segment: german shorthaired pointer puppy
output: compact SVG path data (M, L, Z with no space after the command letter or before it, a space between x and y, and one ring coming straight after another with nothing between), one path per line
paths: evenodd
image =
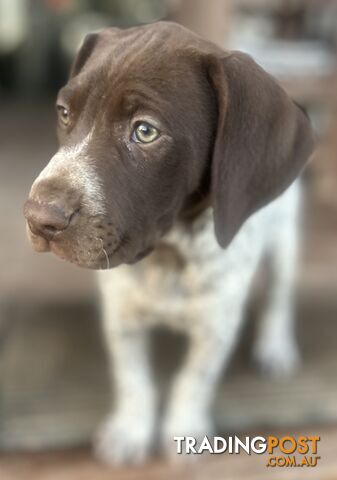
M147 335L150 327L161 322L189 335L189 347L184 364L174 381L162 425L162 438L169 451L175 435L202 437L211 431L210 408L217 381L233 350L242 324L243 310L253 276L263 254L268 251L274 266L274 283L255 346L255 356L267 370L289 371L298 357L293 335L293 285L297 240L297 220L300 191L298 182L294 181L313 151L313 134L307 118L276 82L246 54L223 50L175 23L161 22L123 30L114 27L86 37L73 65L68 84L60 90L57 101L59 150L35 181L24 208L31 245L38 251L51 251L60 257L82 267L104 270L98 274L102 297L105 335L116 395L114 408L96 437L95 447L99 457L111 463L142 461L149 454L156 424L157 400L147 353Z

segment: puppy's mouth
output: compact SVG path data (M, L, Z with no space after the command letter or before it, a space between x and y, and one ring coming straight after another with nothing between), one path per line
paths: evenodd
M112 247L110 243L106 244L100 238L96 238L95 244L85 246L81 240L72 239L71 244L56 236L53 240L47 240L31 232L27 225L27 233L34 250L37 252L51 252L61 259L82 268L97 270L101 270L114 268L123 263L132 265L140 261L150 254L154 250L153 246L145 248L134 255L123 251L123 247L128 243L122 236ZM77 246L82 243L81 248L74 248Z
M61 259L74 264L80 267L90 269L108 269L117 266L123 262L120 252L124 243L124 238L117 233L110 223L106 226L103 226L101 221L95 220L94 222L84 221L69 229L64 233L58 234L48 239L35 233L29 226L28 221L26 226L27 230L27 234L33 248L37 252L51 252Z

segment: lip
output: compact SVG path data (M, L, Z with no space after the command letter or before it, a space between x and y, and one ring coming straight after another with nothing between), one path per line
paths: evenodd
M33 249L34 250L39 253L49 252L50 250L50 242L42 237L39 236L34 234L31 230L28 224L28 222L26 222L26 228L27 236L30 242Z

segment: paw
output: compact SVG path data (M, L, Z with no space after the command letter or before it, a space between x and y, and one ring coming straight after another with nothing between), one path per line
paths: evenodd
M278 338L277 342L268 340L258 342L253 351L253 359L261 372L266 375L276 378L282 378L294 375L298 370L300 366L300 355L298 347L294 339L286 338Z
M117 466L125 464L140 464L145 462L150 453L153 433L153 421L144 421L144 417L141 422L138 417L123 415L111 415L98 431L94 439L94 451L97 458L107 464Z
M197 449L206 435L211 438L214 433L214 426L210 417L206 414L200 414L189 412L188 414L170 415L163 424L162 435L162 445L165 454L171 462L179 462L194 461L201 457L200 455L186 452L186 444L182 443L182 454L177 453L177 443L173 438L179 436L188 437L192 437L196 439L197 443L195 448Z

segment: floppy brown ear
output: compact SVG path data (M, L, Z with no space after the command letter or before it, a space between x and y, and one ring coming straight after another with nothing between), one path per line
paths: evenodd
M240 228L243 223L250 215L280 194L289 186L304 166L313 149L313 133L308 119L298 106L293 102L275 80L254 62L248 55L238 52L232 52L222 58L213 58L209 66L209 75L215 91L218 105L218 123L212 161L212 181L211 185L216 237L221 247L226 247Z

